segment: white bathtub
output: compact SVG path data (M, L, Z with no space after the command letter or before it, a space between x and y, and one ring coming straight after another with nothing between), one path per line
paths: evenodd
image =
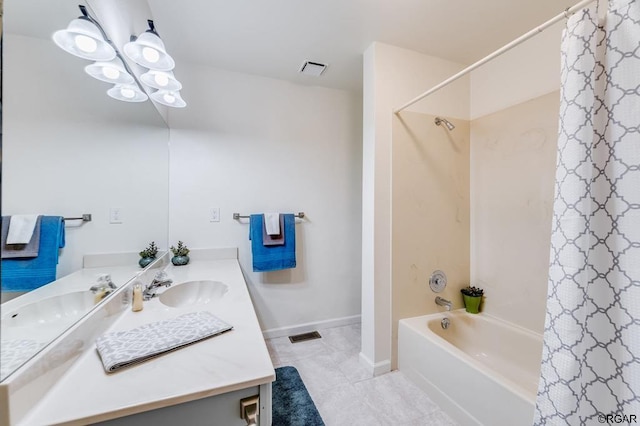
M398 367L404 374L421 388L455 420L462 425L511 426L532 425L542 351L542 336L512 324L502 321L483 313L470 315L463 310L457 310L447 313L441 313L399 320ZM441 321L446 315L450 320L450 326L446 330L441 327Z

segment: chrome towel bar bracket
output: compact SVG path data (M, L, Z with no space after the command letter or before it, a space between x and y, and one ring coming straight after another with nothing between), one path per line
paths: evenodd
M92 214L84 214L80 217L64 217L63 220L66 221L76 220L80 220L83 222L88 222L92 221Z

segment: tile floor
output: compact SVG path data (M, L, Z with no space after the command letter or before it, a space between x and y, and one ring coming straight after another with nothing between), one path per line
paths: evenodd
M320 330L321 339L292 344L287 337L273 338L266 341L273 363L275 367L290 365L297 368L314 402L327 426L456 426L455 422L447 415L423 392L397 371L372 378L359 362L360 340L360 324Z

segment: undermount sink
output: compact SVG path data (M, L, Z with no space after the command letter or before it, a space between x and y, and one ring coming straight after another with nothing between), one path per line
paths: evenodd
M26 305L16 309L2 316L2 327L37 326L55 323L57 324L65 322L72 323L88 312L94 305L94 294L90 291L77 291L47 298Z
M201 280L197 281L189 281L172 286L159 295L160 302L167 306L174 307L180 307L190 305L201 305L210 303L221 299L228 291L228 286L222 282L206 280Z

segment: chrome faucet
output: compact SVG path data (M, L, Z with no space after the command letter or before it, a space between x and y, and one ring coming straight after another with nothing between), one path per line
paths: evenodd
M159 288L163 286L169 288L173 282L167 275L165 271L159 271L156 275L150 284L146 286L143 292L143 298L146 302L151 299L157 295L156 292Z
M449 311L452 309L452 305L451 301L449 301L439 296L436 296L435 301L435 302L437 305L446 307L446 310Z
M110 291L118 288L114 283L113 283L109 274L102 274L98 276L97 283L89 288L91 292L96 293L101 290Z

